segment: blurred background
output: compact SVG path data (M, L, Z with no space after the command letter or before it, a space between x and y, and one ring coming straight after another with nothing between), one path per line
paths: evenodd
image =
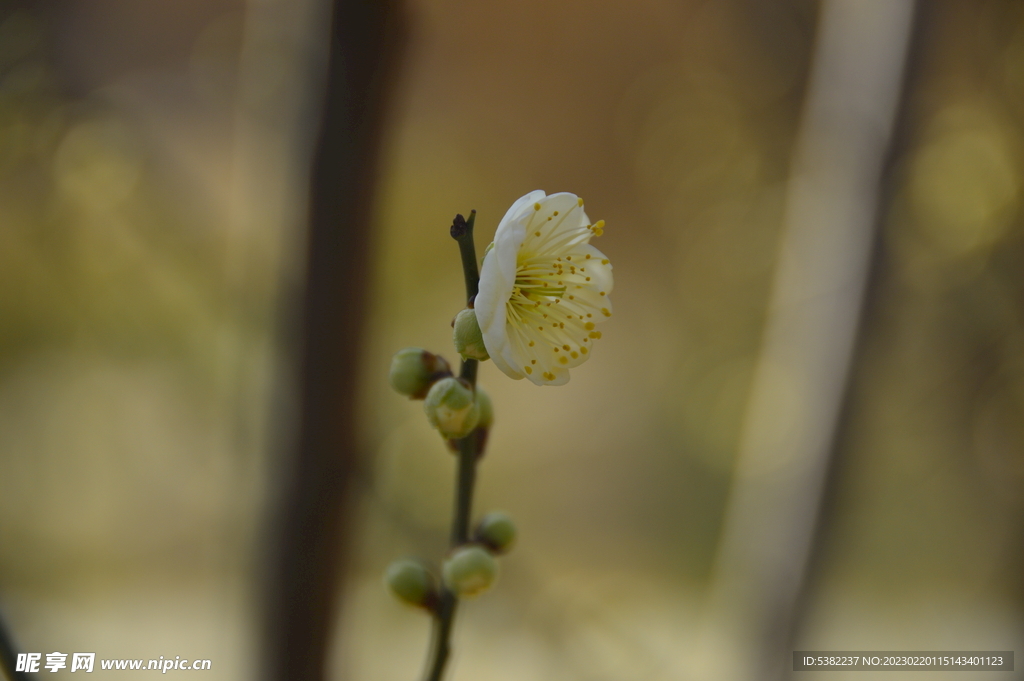
M390 355L404 346L423 346L455 360L449 323L464 298L457 248L446 233L455 213L476 209L480 252L510 203L533 188L581 194L591 218L608 222L598 245L616 267L615 311L592 358L557 390L509 380L488 362L479 373L498 414L478 480L476 510L505 509L519 523L520 544L502 563L498 587L460 610L452 679L656 680L746 678L733 664L744 641L715 633L713 586L725 566L717 559L786 223L787 189L812 69L820 5L808 0L652 0L644 2L410 0L408 39L388 121L376 203L371 294L358 390L362 464L332 665L338 679L417 679L426 654L430 622L386 594L380 575L392 558L410 554L439 562L447 543L454 461L415 403L394 394L386 384ZM288 309L302 283L307 180L322 85L326 6L314 0L69 0L0 4L0 608L23 651L95 651L98 658L211 658L210 679L248 679L259 671L259 565L279 467L294 425L294 317ZM1011 650L1024 640L1024 238L1021 210L1024 116L1024 6L1012 0L928 0L915 17L867 267L868 286L816 530L795 608L792 650Z

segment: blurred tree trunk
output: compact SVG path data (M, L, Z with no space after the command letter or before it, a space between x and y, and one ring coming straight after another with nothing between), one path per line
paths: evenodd
M397 66L403 32L400 0L334 0L330 28L330 50L320 132L312 165L306 281L302 312L298 432L294 454L285 463L281 508L274 532L265 617L265 678L316 681L324 678L334 622L338 614L338 589L347 553L346 517L357 459L356 389L368 275L373 198L384 114Z
M881 180L900 99L902 78L913 21L913 0L828 0L822 4L811 75L788 186L786 216L763 344L746 412L733 486L727 509L711 595L709 633L729 649L736 667L721 678L777 680L791 667L790 635L810 553L841 407L846 391L878 215Z
M882 305L881 297L891 294L884 280L886 270L892 267L884 242L877 234L868 269L863 304L862 319L857 332L858 336L850 361L854 378L848 379L834 434L834 439L822 489L813 535L810 542L805 570L806 576L801 585L801 591L795 605L789 637L793 643L801 633L801 619L821 570L823 555L828 549L828 535L834 523L839 506L836 495L846 468L847 456L846 437L850 432L850 402L856 399L857 381L855 377L865 354L865 339L872 334ZM900 162L911 150L915 141L913 137L915 121L906 104L907 96L918 87L922 77L923 46L931 41L931 32L937 8L936 3L917 3L904 71L901 106L895 119L895 126L881 178L876 219L882 227L885 216L899 188L894 175Z

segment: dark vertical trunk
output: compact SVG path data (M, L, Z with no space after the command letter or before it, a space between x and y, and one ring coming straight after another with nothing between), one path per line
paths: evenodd
M294 452L284 466L282 505L274 530L265 621L266 679L317 681L324 677L333 624L338 614L338 586L346 557L345 518L357 459L356 416L356 380L367 288L372 204L384 113L395 73L402 30L399 0L334 0L330 31L330 52L321 128L312 165L306 285L302 313L298 432Z

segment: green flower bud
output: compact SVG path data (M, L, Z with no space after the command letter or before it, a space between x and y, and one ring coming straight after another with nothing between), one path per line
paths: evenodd
M466 437L477 424L479 417L479 410L473 390L465 381L451 377L438 380L430 389L425 399L424 406L427 417L432 426L439 430L443 437L450 439L460 439Z
M502 512L490 512L478 524L475 534L475 539L496 554L503 554L508 552L515 542L517 533L516 527L510 517Z
M393 357L390 370L390 381L393 388L399 393L414 399L423 399L432 385L438 378L451 375L451 371L447 362L441 357L420 348L411 347L399 351Z
M442 570L443 578L446 587L460 597L474 596L488 589L496 578L497 570L497 563L490 553L480 545L466 545L456 549L445 562Z
M411 559L400 559L391 563L387 569L384 576L385 583L390 590L399 600L412 605L422 607L428 607L436 599L437 589L436 579L421 562Z
M494 418L493 413L493 406L489 395L478 385L476 388L476 400L479 411L479 417L476 428L489 429L493 423Z
M456 350L464 358L468 359L485 360L489 358L474 309L467 308L459 312L453 323L453 339Z

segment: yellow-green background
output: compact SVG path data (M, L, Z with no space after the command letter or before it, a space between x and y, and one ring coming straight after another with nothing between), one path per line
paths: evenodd
M533 680L716 679L716 657L730 655L702 639L703 606L775 263L785 184L811 60L818 5L808 1L688 0L629 2L417 0L408 4L410 35L386 135L377 207L372 295L358 387L366 475L362 476L333 667L363 681L416 678L425 654L429 622L385 593L379 575L394 556L442 557L446 541L454 461L414 404L387 389L390 354L412 344L452 357L449 323L463 299L458 253L446 230L454 213L477 209L481 250L509 203L532 189L577 192L608 229L595 243L615 265L615 313L592 357L562 389L511 381L487 363L480 373L498 415L479 475L477 509L506 509L519 523L521 543L502 563L498 587L461 610L452 679ZM277 495L278 459L292 432L292 302L302 277L304 191L323 50L323 6L312 1L72 0L7 4L0 15L0 607L25 651L95 651L100 658L212 658L211 679L248 679L256 673L263 529ZM830 490L796 647L812 649L1011 649L1024 639L1024 233L1021 222L1024 104L1024 10L1015 1L924 1L885 196L864 325L838 444L838 473Z

